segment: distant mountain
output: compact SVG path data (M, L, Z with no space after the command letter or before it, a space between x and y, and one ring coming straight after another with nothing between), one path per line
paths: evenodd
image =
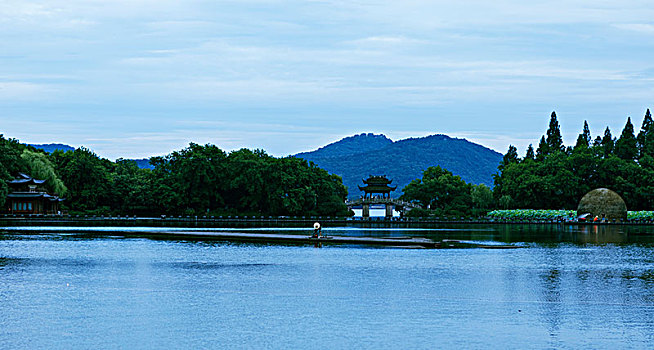
M145 159L131 159L129 160L133 160L139 168L144 169L154 169L154 166L151 165L149 159L147 158L143 158Z
M65 152L68 151L74 151L76 148L68 145L52 143L53 144L30 144L28 145L38 149L43 150L48 153L51 153L56 150L61 150ZM136 163L139 168L146 169L151 169L155 168L150 164L148 157L143 159L127 159L132 160Z
M314 162L318 166L342 177L344 183L348 188L350 198L355 198L361 195L356 185L362 185L362 180L370 175L387 175L398 188L393 194L394 198L402 194L401 189L411 181L421 177L423 170L431 166L440 166L459 176L467 182L492 186L493 182L492 176L497 170L502 154L490 149L463 139L454 138L444 135L435 135L418 138L411 138L393 142L384 135L360 134L343 139L311 152L300 153L294 156Z
M384 135L377 135L370 133L364 133L362 134L356 135L344 138L341 140L320 148L314 151L301 153L294 156L296 157L308 159L307 156L313 159L322 158L337 157L375 151L384 148L393 144L393 141Z
M68 145L52 143L53 144L30 144L28 145L38 149L41 149L48 153L51 153L56 150L61 150L65 152L68 151L73 151L76 149L73 147Z

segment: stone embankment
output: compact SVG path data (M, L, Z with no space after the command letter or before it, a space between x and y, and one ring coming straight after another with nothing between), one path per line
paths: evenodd
M568 221L551 219L543 220L521 220L463 217L430 217L426 218L398 217L387 218L381 217L362 218L358 217L294 216L217 216L172 216L150 217L118 216L60 215L0 215L0 226L85 226L92 227L96 226L115 227L193 227L216 228L279 227L311 227L314 222L321 222L324 226L335 227L367 227L412 228L429 227L446 224L468 224L491 225L516 224L553 225L653 225L654 221L650 220L587 222Z

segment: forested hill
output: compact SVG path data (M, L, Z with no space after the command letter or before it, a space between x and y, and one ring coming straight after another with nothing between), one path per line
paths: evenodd
M68 145L55 143L49 144L28 144L36 149L40 149L48 153L51 153L57 150L60 150L64 152L70 151L74 151L76 149L73 147ZM139 168L144 169L152 169L155 167L150 164L150 160L147 158L142 159L126 159L129 160L133 160Z
M29 145L35 148L40 149L48 153L51 153L56 150L60 150L65 152L68 151L73 151L76 149L73 147L68 145L52 143L53 144L31 144Z
M435 135L419 138L410 138L394 142L383 135L361 134L342 139L312 152L298 153L295 157L303 158L313 162L320 167L343 178L343 182L348 188L350 198L356 198L361 194L356 185L362 185L362 179L372 175L386 174L398 188L392 195L396 197L401 194L401 189L411 181L422 176L422 171L431 166L440 166L458 175L467 182L492 186L493 182L492 175L497 172L497 167L503 155L483 146L465 140L442 135Z
M361 134L348 137L320 148L314 151L300 153L294 156L296 157L310 159L336 157L357 154L374 151L384 148L393 144L393 141L384 135L377 135L370 133L367 134Z

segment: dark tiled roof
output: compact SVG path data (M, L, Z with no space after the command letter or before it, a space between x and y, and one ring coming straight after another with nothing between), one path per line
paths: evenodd
M46 198L47 194L42 192L12 192L14 193L10 193L6 196L9 198L38 198L42 197Z
M382 193L389 192L394 190L398 187L397 186L391 187L392 186L374 185L369 185L365 186L358 186L361 191L376 193Z
M364 184L373 185L384 185L392 183L392 180L388 179L385 175L380 175L374 176L376 175L370 175L368 179L363 180Z
M38 184L42 184L47 181L46 180L28 179L17 179L9 181L9 184L26 184L31 183Z
M10 193L6 196L9 198L25 198L23 199L43 198L52 201L62 201L59 197L45 193L46 192L12 192L14 193Z
M30 183L39 184L43 184L47 180L43 180L35 179L28 175L23 173L19 173L17 178L8 182L10 184L25 184Z

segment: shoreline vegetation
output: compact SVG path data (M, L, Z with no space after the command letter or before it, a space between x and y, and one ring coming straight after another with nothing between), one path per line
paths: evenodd
M27 173L36 178L45 179L48 190L64 198L65 211L74 215L129 215L148 216L171 215L213 216L226 215L348 215L345 199L347 192L340 178L302 159L289 157L275 158L260 150L243 149L227 153L212 144L200 145L192 143L186 148L161 157L149 158L154 169L140 169L134 161L121 159L114 162L100 157L84 147L65 152L58 150L49 154L0 135L0 209L6 207L4 202L8 191L6 181L11 179L19 173Z
M654 123L649 109L647 109L639 133L635 134L631 118L627 118L626 124L618 138L613 137L611 131L607 126L602 136L592 137L588 123L584 122L582 132L578 135L575 146L564 146L556 114L552 111L548 131L541 137L536 151L531 144L527 149L523 158L519 157L516 147L510 145L499 166L495 179L493 192L498 208L503 209L529 208L534 209L576 209L582 197L590 191L599 188L606 188L615 192L625 201L627 209L633 211L650 210L654 209Z
M545 210L523 209L513 209L511 210L493 210L487 214L487 218L498 219L521 220L553 220L557 219L564 220L577 220L577 214L576 210ZM627 221L654 220L654 211L627 211ZM588 219L592 221L593 217Z
M205 217L251 216L342 217L352 216L345 203L348 193L341 178L303 159L290 156L281 158L272 157L263 150L242 149L228 153L211 144L201 145L191 143L187 148L162 156L149 158L152 169L142 169L132 160L119 159L114 162L100 157L86 148L48 153L0 134L0 212L10 212L5 204L8 192L7 182L22 172L46 181L45 185L50 192L64 198L64 212L73 215L158 217L162 215ZM492 189L487 186L468 183L448 170L436 166L425 168L421 178L412 181L402 189L399 199L421 206L406 213L410 217L436 218L445 217L484 217L510 219L549 219L553 216L570 218L584 194L595 188L605 187L617 192L625 201L631 218L649 220L654 203L654 123L648 108L637 136L629 117L619 138L614 138L607 126L603 135L593 139L586 121L574 147L563 144L556 113L552 111L548 130L541 138L536 151L531 144L521 159L515 147L511 145L499 164ZM552 207L566 211L551 211Z

